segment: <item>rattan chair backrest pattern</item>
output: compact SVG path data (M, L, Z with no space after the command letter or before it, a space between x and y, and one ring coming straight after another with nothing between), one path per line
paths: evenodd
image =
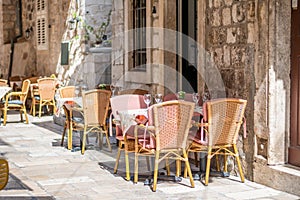
M105 126L108 113L110 99L111 95L111 91L98 89L93 89L95 90L91 90L84 92L82 97L83 99L83 109L85 125L96 125Z
M193 115L194 109L194 103L190 102L173 100L174 101L169 101L154 105L152 109L153 109L153 117L155 130L156 140L156 149L159 150L164 149L185 148L187 140L188 133L191 126L191 120Z
M243 119L247 101L242 99L226 98L213 100L207 102L207 109L208 131L208 144L209 146L229 144L236 144L237 138L239 133L240 127L243 122Z

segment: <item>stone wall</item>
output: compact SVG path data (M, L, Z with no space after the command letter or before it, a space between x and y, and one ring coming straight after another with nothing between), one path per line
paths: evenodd
M93 34L88 34L85 30L85 25L87 24L96 28L100 26L103 21L107 22L108 14L112 8L112 4L111 0L87 0L81 2L80 6L76 2L78 1L72 1L68 13L67 19L72 19L75 15L78 20L74 29L66 29L62 41L69 43L69 65L62 66L59 62L56 62L58 77L64 85L87 85L89 89L95 88L98 84L103 83L102 74L103 63L105 63L106 68L108 62L110 72L110 66L111 54L106 52L105 56L93 53L89 51L94 39ZM111 25L108 25L106 34L110 40L111 34ZM105 78L106 83L110 84L110 79Z
M120 0L113 0L112 18L112 22L111 27L112 25L112 39L113 37L112 44L112 82L116 82L123 76L124 72L124 21L124 1Z
M253 102L254 76L253 72L255 56L255 40L254 36L256 30L254 29L256 16L255 9L255 0L241 1L232 1L234 0L219 1L207 0L206 13L206 48L210 55L214 65L216 66L222 77L227 97L248 99L248 103L247 110L248 136L246 140L240 134L238 145L240 154L242 158L246 176L248 178L252 177L253 148L254 140L253 142L254 135L252 127L253 109ZM206 85L215 85L215 76L208 67L206 70ZM219 89L221 88L208 88L212 90L212 96L218 97Z
M63 39L64 35L67 30L67 17L70 12L71 5L74 4L74 0L71 1L67 0L48 0L48 17L49 15L48 22L49 44L49 49L46 51L37 51L37 58L36 69L38 75L49 76L58 72L56 70L57 65L60 61L61 42Z

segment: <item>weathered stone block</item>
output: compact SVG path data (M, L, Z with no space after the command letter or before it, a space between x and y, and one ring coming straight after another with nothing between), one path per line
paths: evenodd
M224 0L225 5L227 6L231 6L233 2L233 0Z
M220 26L221 24L220 9L215 9L214 11L213 9L212 18L212 25L215 26Z
M231 9L229 8L224 8L222 11L222 15L221 17L223 26L227 26L231 24L231 19L232 21L231 16Z
M252 23L248 23L247 26L248 34L247 39L247 43L249 43L254 44L255 40L255 35L257 34L255 30L255 25Z
M228 28L227 31L227 43L232 44L236 42L237 35L237 31L236 28Z
M246 20L246 16L247 12L246 11L245 4L241 3L235 3L232 8L232 14L233 22L238 23L244 22Z
M224 65L225 67L229 67L231 64L231 53L230 46L226 45L225 44L223 48L224 56Z

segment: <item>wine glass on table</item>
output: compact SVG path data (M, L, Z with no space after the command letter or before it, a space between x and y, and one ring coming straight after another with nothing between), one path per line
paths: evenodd
M143 98L145 103L147 105L147 109L148 108L151 102L152 97L151 94L144 94Z
M198 93L193 93L192 96L193 101L195 102L195 105L197 108L198 104L200 98L200 94Z
M156 94L155 97L155 101L157 104L163 102L163 95L161 94Z
M80 87L79 86L75 86L75 97L79 97L80 89Z
M110 87L111 93L112 91L112 96L116 96L115 95L116 86L113 84L111 84Z

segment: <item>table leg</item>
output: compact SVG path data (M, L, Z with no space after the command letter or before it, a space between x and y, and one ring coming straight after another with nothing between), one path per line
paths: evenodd
M72 148L72 123L70 122L68 133L68 149L71 150Z

